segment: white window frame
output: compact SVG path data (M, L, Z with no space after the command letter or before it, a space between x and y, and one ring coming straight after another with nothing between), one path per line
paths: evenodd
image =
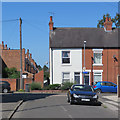
M93 55L94 57L94 53L101 53L102 55L103 49L93 49L92 52L93 50ZM103 57L101 56L102 57L101 62L101 64L93 63L93 66L103 66L102 61Z
M94 79L94 75L101 75L101 80L99 81L102 81L102 71L100 70L101 71L97 70L99 71L93 71L93 77Z
M61 64L64 65L71 65L71 51L69 50L62 50L61 53ZM70 52L70 57L66 57L69 58L70 58L70 63L63 63L62 61L63 57L62 56L62 52Z
M69 83L70 81L71 83L70 78L70 72L62 72L62 84L63 82L64 84L63 79L64 81L63 74L68 73L69 73L69 78L68 77L67 80L69 79Z

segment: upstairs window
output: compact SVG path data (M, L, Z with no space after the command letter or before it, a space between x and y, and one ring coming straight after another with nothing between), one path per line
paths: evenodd
M62 64L70 64L70 51L62 51Z
M101 65L102 65L102 49L95 49L93 50L94 56L94 64Z

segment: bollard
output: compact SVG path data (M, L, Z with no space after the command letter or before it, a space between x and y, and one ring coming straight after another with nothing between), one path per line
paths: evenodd
M120 75L118 75L117 78L117 96L120 97Z

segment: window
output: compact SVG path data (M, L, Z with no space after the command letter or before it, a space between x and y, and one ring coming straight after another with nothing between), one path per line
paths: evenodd
M94 64L100 64L98 65L102 64L102 49L93 49L94 55Z
M69 64L70 62L70 51L62 51L62 64Z
M95 73L94 74L94 84L95 84L100 81L102 81L102 73L97 72Z
M70 73L69 72L67 73L63 73L62 79L63 83L66 82L70 82Z
M102 54L100 53L94 53L94 64L102 64Z

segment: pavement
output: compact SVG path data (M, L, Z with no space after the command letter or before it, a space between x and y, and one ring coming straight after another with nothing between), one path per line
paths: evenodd
M48 94L44 95L46 94L29 93L11 93L3 94L5 93L0 93L0 98L2 95L2 101L0 103L2 103L2 118L6 118L10 119L13 115L15 112L24 101L27 100L31 99L30 96L31 94L35 96L34 99L44 98L44 97L48 96ZM103 93L99 95L99 101L102 102L102 106L106 108L108 108L113 111L119 111L120 101L120 98L117 97L117 94L107 93ZM117 112L119 113L120 113L120 112Z

